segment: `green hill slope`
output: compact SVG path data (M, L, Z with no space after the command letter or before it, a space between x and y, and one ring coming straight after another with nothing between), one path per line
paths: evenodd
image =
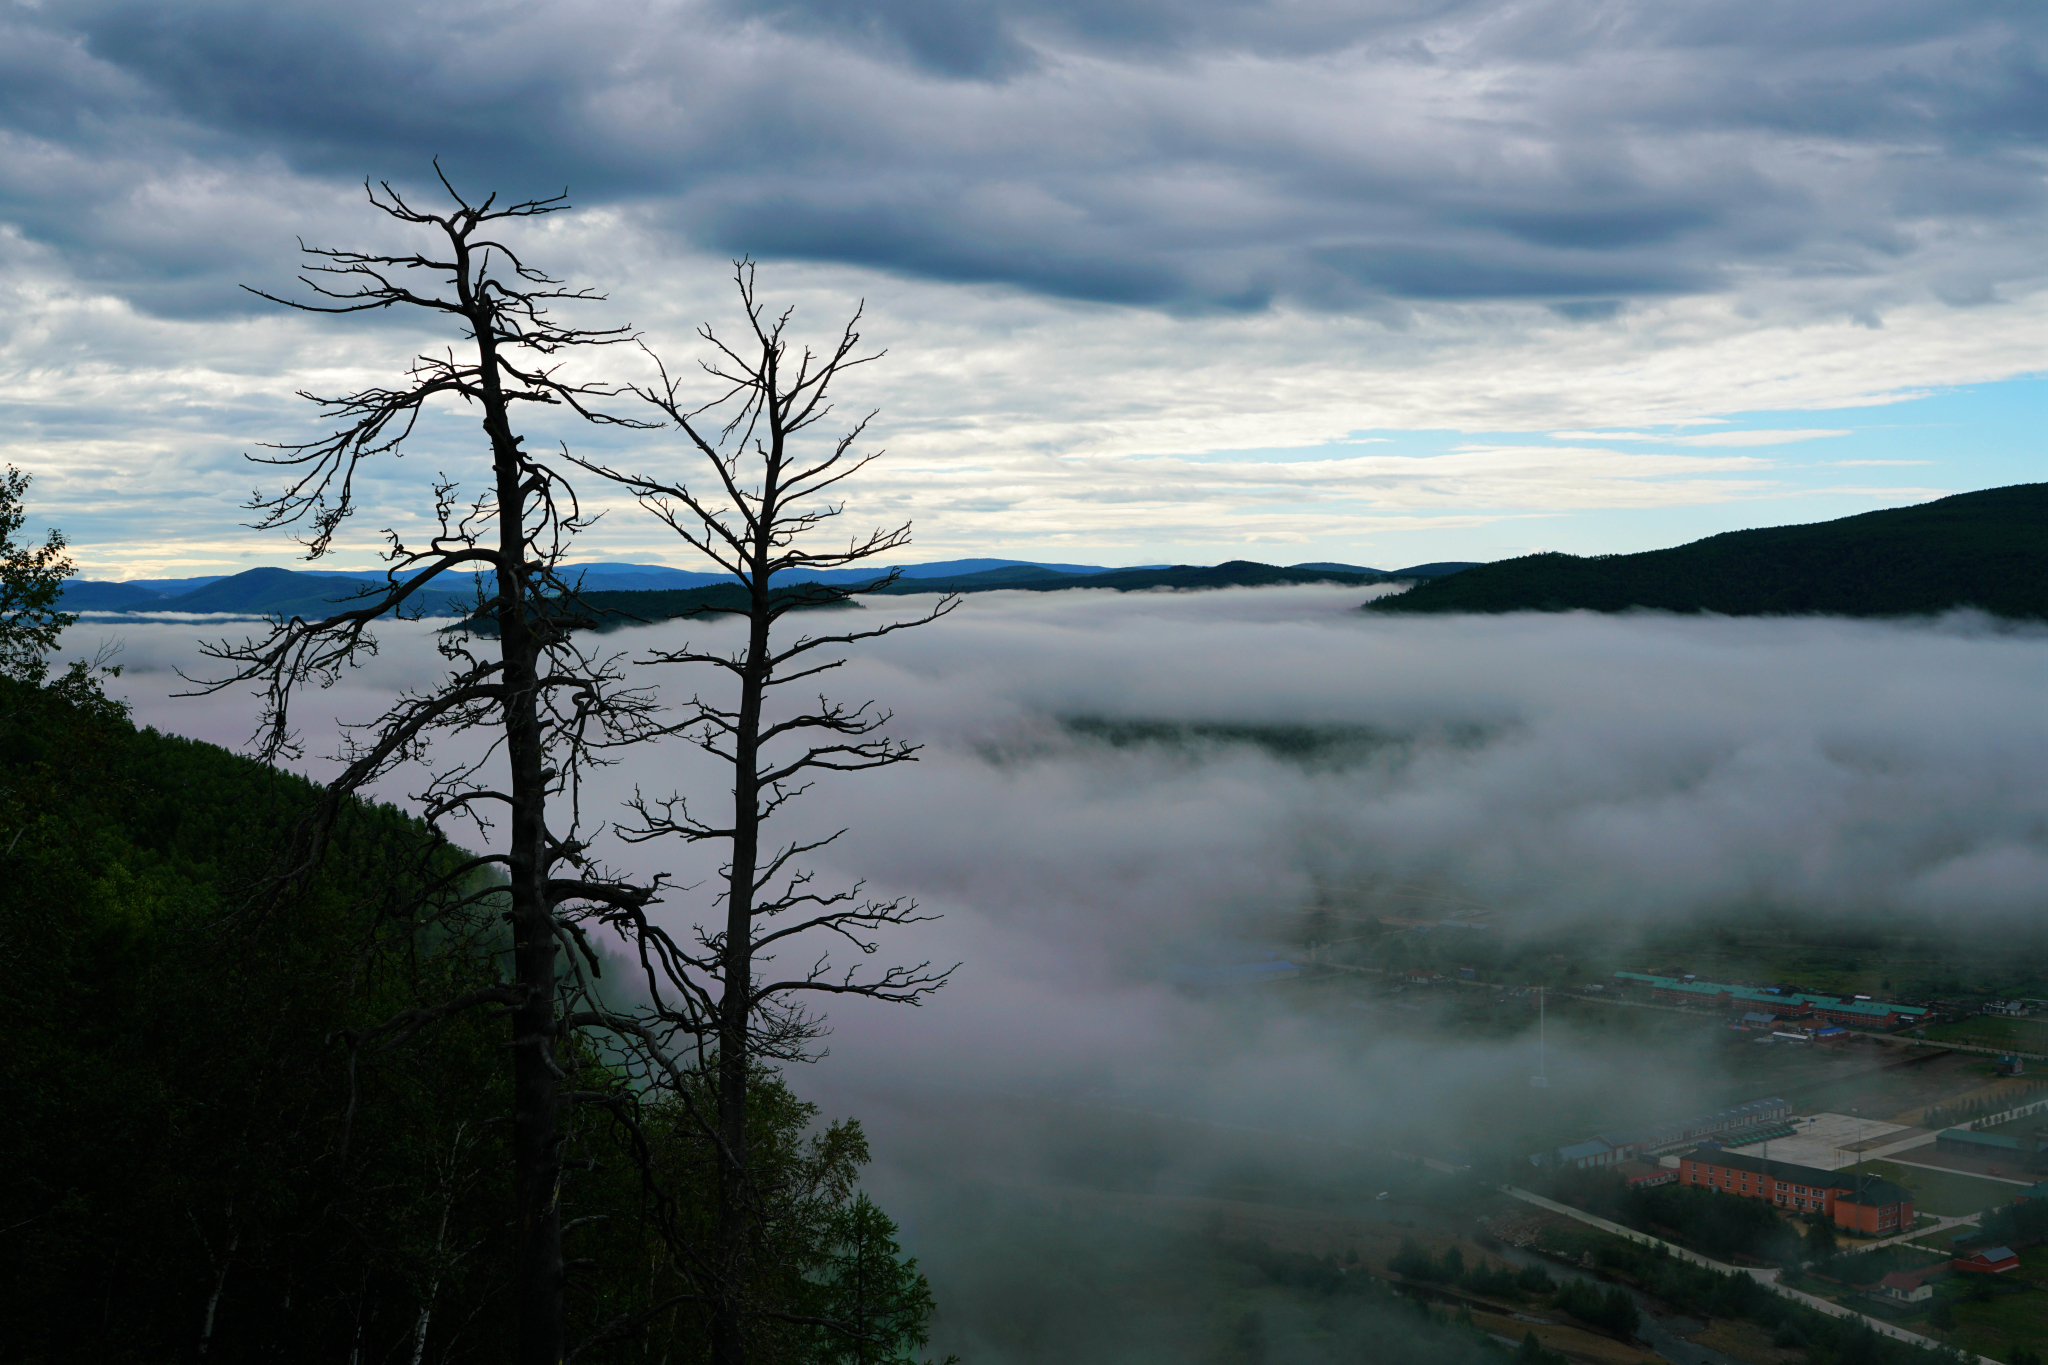
M1419 585L1405 594L1368 603L1365 609L1380 612L1618 611L1636 609L1745 615L1905 616L1969 607L2011 618L2048 619L2048 484L2028 484L1956 495L1917 506L1873 512L1822 523L1730 532L1668 550L1588 558L1552 553L1496 562Z
M305 780L210 745L136 728L110 706L80 708L53 693L0 677L0 998L8 1039L0 1054L0 1227L7 1230L8 1272L0 1280L8 1359L34 1365L310 1361L498 1361L512 1358L508 1037L503 1013L481 1008L445 1017L407 1044L351 1057L347 1038L409 1009L429 1009L494 980L502 935L489 894L465 912L426 914L426 881L464 858L391 806L346 805L324 864L293 898L252 911L245 900L315 793ZM583 1357L593 1362L707 1359L703 1322L689 1311L654 1314L649 1301L676 1304L676 1264L652 1229L638 1162L643 1155L668 1171L678 1225L705 1227L710 1207L703 1148L650 1111L651 1148L634 1146L603 1117L572 1120L577 1161L559 1192L577 1234L571 1340L640 1316L648 1328ZM749 1140L780 1179L797 1170L817 1113L764 1073L750 1117ZM845 1275L823 1261L848 1194L777 1234L808 1303L837 1304ZM809 1365L838 1359L802 1321L767 1328L758 1358ZM817 1188L847 1191L867 1149L857 1134L835 1146ZM594 1054L581 1055L569 1084L608 1084Z

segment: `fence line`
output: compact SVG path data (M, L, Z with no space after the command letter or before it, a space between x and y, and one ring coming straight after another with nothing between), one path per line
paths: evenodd
M2020 1105L1995 1115L1989 1115L1970 1121L1968 1126L1974 1131L1980 1131L2014 1119L2025 1117L2048 1109L2048 1097L2043 1099Z

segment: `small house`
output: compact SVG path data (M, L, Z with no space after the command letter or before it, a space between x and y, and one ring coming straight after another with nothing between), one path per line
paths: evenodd
M1929 1281L1941 1272L1945 1267L1935 1266L1908 1271L1895 1271L1886 1275L1866 1292L1870 1297L1895 1303L1920 1303L1932 1298L1934 1291Z

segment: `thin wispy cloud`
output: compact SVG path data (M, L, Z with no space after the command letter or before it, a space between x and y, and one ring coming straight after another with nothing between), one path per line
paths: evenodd
M1812 440L1850 436L1856 433L1848 429L1802 429L1774 430L1764 429L1715 432L1695 434L1671 433L1568 431L1551 433L1553 439L1583 442L1636 442L1698 447L1732 447L1785 445Z

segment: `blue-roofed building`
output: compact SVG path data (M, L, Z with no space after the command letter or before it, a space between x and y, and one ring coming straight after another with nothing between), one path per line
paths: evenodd
M1866 1000L1845 1000L1829 995L1752 987L1619 970L1613 977L1624 985L1647 990L1659 1002L1706 1008L1733 1008L1766 1013L1782 1018L1815 1018L1830 1024L1854 1027L1885 1028L1925 1022L1928 1011L1924 1008Z

